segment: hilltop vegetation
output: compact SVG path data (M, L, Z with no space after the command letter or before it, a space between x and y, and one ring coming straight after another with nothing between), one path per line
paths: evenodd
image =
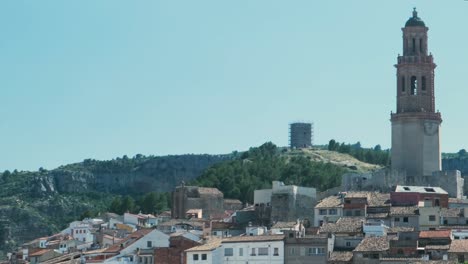
M217 164L208 169L198 178L190 184L195 185L209 187L216 187L224 193L225 197L238 199L244 202L253 202L253 193L255 189L260 189L271 188L272 181L281 181L287 184L291 184L316 188L321 191L341 185L341 176L345 173L351 171L359 170L358 165L365 165L360 169L367 170L378 169L381 166L369 166L347 155L337 154L334 152L323 150L290 150L283 148L279 148L272 143L268 142L259 147L253 148L239 155L233 160ZM335 157L342 158L339 160ZM334 158L332 153L335 153Z

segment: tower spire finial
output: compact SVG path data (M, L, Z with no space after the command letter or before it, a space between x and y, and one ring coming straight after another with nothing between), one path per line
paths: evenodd
M417 14L416 7L414 7L413 10L413 17L416 18L417 18Z

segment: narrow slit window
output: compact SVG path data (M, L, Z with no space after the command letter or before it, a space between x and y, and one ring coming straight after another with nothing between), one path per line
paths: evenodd
M419 44L420 52L423 53L423 42L422 37L419 41Z
M418 83L417 82L417 78L414 76L412 76L411 79L411 95L417 95L417 87Z
M415 52L416 52L416 41L414 37L412 40L412 51Z
M401 91L404 92L405 92L405 77L402 77L401 80Z
M421 81L421 90L424 91L426 90L426 80L425 76L422 76Z

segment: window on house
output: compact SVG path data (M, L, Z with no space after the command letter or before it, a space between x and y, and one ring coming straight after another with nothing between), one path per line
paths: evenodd
M394 222L400 222L400 218L399 217L395 217L394 220Z
M449 224L448 223L448 220L444 220L443 223L445 225Z
M345 214L347 216L352 216L352 211L346 211Z
M361 211L359 210L355 210L354 215L355 216L361 216Z
M207 260L207 254L202 254L201 256L201 260Z
M463 254L457 256L459 264L460 263L464 263L465 262L465 258Z
M256 256L256 249L254 248L252 248L250 256L251 255L252 256Z
M429 221L436 221L436 216L434 215L429 215Z
M424 91L426 90L426 77L424 76L422 76L421 81L421 90Z
M319 215L326 215L327 213L327 209L320 209L319 211Z
M239 248L239 256L243 256L243 248Z
M412 51L415 52L416 52L416 41L414 37L412 40Z
M346 247L350 247L351 246L351 242L347 241L349 242L346 242Z
M194 254L193 257L194 262L195 261L199 260L199 255L198 254Z
M147 247L150 248L152 247L152 241L147 241Z
M460 237L458 236L454 236L454 239L460 239Z
M370 258L373 259L379 259L379 254L370 254Z
M405 77L402 77L401 80L401 91L404 92L405 92Z
M272 255L276 256L279 256L279 248L274 248L274 254Z
M316 253L316 248L308 248L307 251L307 255L310 256L317 254Z
M404 253L402 249L398 249L397 254L399 255L403 255Z
M412 76L411 79L411 95L417 95L417 90L418 86L417 88L418 85L416 76Z
M337 209L329 209L329 215L336 215L337 213Z
M435 199L435 206L440 206L440 200L439 199Z
M224 256L233 256L233 248L225 248L224 251Z
M407 222L406 223L408 222L408 217L403 217L403 222Z
M325 253L325 248L324 248L320 247L322 248L317 248L317 254L320 255L324 255Z
M266 247L262 247L264 248L259 248L258 251L258 255L261 256L265 256L269 255L268 248Z

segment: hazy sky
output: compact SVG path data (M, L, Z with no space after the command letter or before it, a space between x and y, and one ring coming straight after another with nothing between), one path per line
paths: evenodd
M281 146L288 145L288 123L295 121L313 121L315 127L314 144L325 144L331 139L370 146L381 144L383 148L390 148L390 111L396 110L395 65L398 53L402 53L402 28L416 5L420 16L429 28L429 49L436 61L436 107L442 112L442 151L451 153L468 147L466 137L468 129L466 104L468 93L468 2L463 0L445 1L374 1L310 1L237 0L137 1L100 0L64 1L0 0L0 170L35 170L42 166L48 169L87 158L110 159L119 156L141 154L229 153L234 150L245 150L269 141Z

